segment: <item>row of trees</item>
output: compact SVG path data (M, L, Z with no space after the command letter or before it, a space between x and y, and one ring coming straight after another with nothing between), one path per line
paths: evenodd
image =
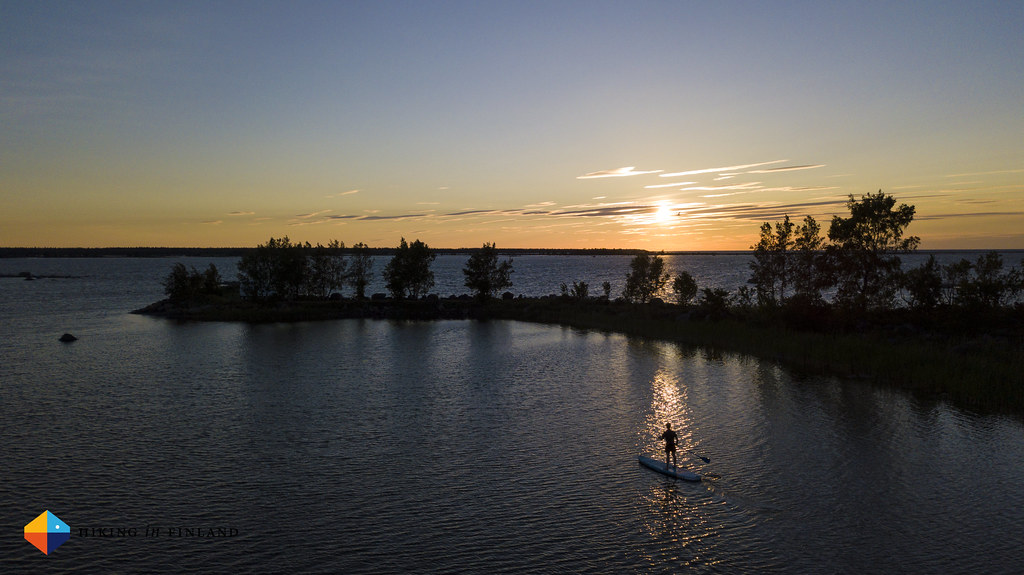
M343 242L333 240L327 246L293 243L286 236L279 239L272 238L241 258L238 264L238 276L240 291L246 297L257 300L274 298L291 300L303 298L323 299L347 285L353 286L358 297L364 297L366 287L370 281L374 261L367 246L360 243L347 250Z
M932 255L922 266L904 271L899 255L915 251L921 241L918 237L904 235L915 214L915 207L896 203L896 199L880 191L857 200L851 195L846 204L850 217L833 216L826 239L821 236L821 227L812 216L805 217L802 224L793 224L788 215L780 222L762 224L759 242L751 247L754 251L750 279L757 303L763 307L777 307L785 305L822 305L829 293L833 303L842 308L858 311L890 309L901 299L906 305L916 308L933 308L940 304L997 307L1007 304L1024 289L1022 272L1015 269L1004 270L1001 256L996 251L983 255L974 262L964 259L942 267Z
M671 289L676 303L687 306L699 293L703 303L729 294L722 289L706 287L699 291L696 281L688 271L680 270L674 278L665 268L665 263L661 253L656 254L642 253L635 256L630 263L630 270L626 277L626 282L622 295L626 301L637 303L647 303L661 296L671 281ZM606 286L605 295L609 295L609 288Z
M177 302L186 302L195 300L205 295L212 295L219 294L222 281L218 270L215 265L211 263L205 272L201 272L194 267L188 268L182 263L176 263L169 274L164 280L163 284L165 293L170 300Z
M374 261L366 244L359 243L350 248L335 239L326 246L294 243L287 237L273 238L243 256L238 264L239 290L243 297L255 300L325 299L349 286L353 288L356 298L366 298L365 290L371 281ZM397 299L424 297L434 285L434 275L430 267L437 255L420 239L409 243L403 238L383 271L384 286ZM486 243L471 255L464 270L466 284L479 298L487 299L510 287L513 270L511 257L499 263L495 244ZM184 302L196 300L202 296L219 293L222 282L218 271L212 263L204 273L177 263L164 281L165 294L173 301Z
M280 299L325 299L349 286L353 288L357 299L366 297L365 291L371 280L374 262L368 247L361 243L349 248L336 239L326 246L294 243L286 237L279 239L272 238L241 258L238 267L239 288L243 296L255 300ZM417 240L410 243L403 237L382 272L386 290L396 299L424 297L435 284L431 265L437 256L424 242ZM510 258L500 263L494 243L485 245L471 255L464 270L467 285L479 298L488 298L511 286L512 262ZM168 277L168 282L178 282Z
M913 219L915 207L902 204L897 207L895 199L880 192L855 200L851 195L846 205L851 214L849 218L834 217L828 233L829 244L821 235L821 227L812 216L807 216L802 224L796 226L788 216L773 225L766 221L761 227L760 241L753 247L752 275L748 281L754 289L742 289L734 297L740 301L755 300L761 307L776 307L792 301L813 305L824 303L824 292L832 292L836 303L843 306L864 309L889 306L900 288L901 266L897 254L913 251L919 243L918 237L904 237L905 229ZM680 271L673 280L660 254L641 253L632 259L623 294L627 301L645 303L664 293L670 281L677 304L687 304L700 293L702 303L723 307L730 296L726 290L706 287L699 291L693 277L687 271Z
M980 255L974 262L964 258L947 265L939 265L933 256L920 266L904 273L900 279L903 300L912 307L929 309L941 305L967 307L997 308L1010 304L1024 289L1024 271L1015 268L1005 269L1001 255L995 251Z
M824 301L823 292L832 292L834 302L843 307L865 310L891 307L899 287L901 264L898 254L912 252L921 242L917 236L905 236L906 229L913 220L915 208L904 204L897 206L895 198L880 191L857 200L851 195L846 204L850 217L833 216L828 233L828 243L821 235L821 227L812 216L806 216L802 224L795 225L787 215L781 222L762 224L759 242L751 247L754 251L749 282L754 288L758 304L765 307L779 306L791 299L806 304L816 304Z
M826 239L818 222L810 215L797 225L786 215L781 222L761 224L759 242L753 246L749 287L741 287L735 295L719 288L698 288L692 276L683 270L672 279L660 254L639 254L631 261L623 296L627 301L646 302L663 294L670 282L677 303L686 304L699 295L701 305L723 308L729 303L766 309L824 306L827 301L840 308L856 311L890 309L900 302L910 307L927 309L942 305L996 308L1012 302L1024 289L1024 270L1004 269L1002 258L997 252L984 253L973 262L965 259L943 266L932 255L922 266L904 271L899 255L916 251L921 239L905 234L915 215L915 207L897 203L896 199L880 191L857 199L851 195L847 201L848 217L833 216Z

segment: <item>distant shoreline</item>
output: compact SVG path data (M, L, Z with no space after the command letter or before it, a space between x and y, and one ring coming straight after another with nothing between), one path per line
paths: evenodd
M0 259L25 258L155 258L190 257L242 257L256 248L124 247L88 248L73 247L57 248L0 247ZM631 256L641 253L657 253L651 250L618 248L498 248L497 252L504 256L530 255L583 256ZM1018 253L1024 255L1024 249L988 249L969 248L965 249L919 249L914 253L923 254L966 253L984 253L994 251L1001 253ZM751 255L753 250L677 250L662 252L666 255ZM470 255L480 247L469 248L430 248L437 255ZM391 256L396 249L392 247L368 248L370 255Z
M101 248L30 248L22 247L4 248L0 247L0 258L43 258L48 257L71 258L138 257L143 258L192 257L240 257L257 249L255 248L185 248L163 247ZM641 249L596 248L592 249L558 248L506 248L497 250L501 255L592 255L635 255L646 251ZM481 248L431 248L431 251L439 255L469 255ZM748 254L749 250L739 251L712 251L664 252L668 254ZM371 255L393 255L395 247L383 247L381 248L367 248ZM352 248L345 248L342 253L352 252Z

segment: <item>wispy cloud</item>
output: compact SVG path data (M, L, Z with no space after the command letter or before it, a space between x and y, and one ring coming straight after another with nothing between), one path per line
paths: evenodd
M355 189L347 191L341 192L334 194L330 194L324 197L331 198L335 198L358 194L361 190Z
M969 176L988 175L1005 174L1024 173L1024 169L1011 169L1007 170L997 170L993 171L977 172L953 174L946 175L945 177L950 178L962 177Z
M801 187L785 186L779 187L767 187L761 188L757 191L766 192L795 192L818 191L832 190L839 189L837 186L805 186Z
M784 172L804 170L819 168L824 167L826 164L818 164L814 165L804 165L790 166L760 170L754 170L747 172L753 174L766 174L780 172Z
M816 216L839 212L846 201L845 197L802 198L801 202L745 202L713 201L712 198L734 195L759 193L764 190L801 192L831 189L827 187L764 187L761 182L751 181L728 185L687 187L683 191L709 192L699 200L678 201L672 198L683 194L677 192L635 200L608 202L603 195L593 201L570 205L560 205L552 201L537 202L519 207L481 208L470 205L448 211L405 211L396 213L369 208L362 213L330 213L328 209L292 217L291 225L306 225L329 222L341 223L346 221L357 222L412 221L460 222L469 229L501 224L509 229L517 229L528 221L531 229L547 226L565 227L570 226L643 226L654 225L678 229L682 226L693 226L700 222L737 222L776 220L787 214L799 217L808 213ZM685 185L677 182L673 186Z
M255 215L255 212L249 211L234 211L226 214L226 215L234 217L235 216L248 216Z
M748 194L752 192L752 190L741 190L743 191L726 192L714 194L707 194L699 196L702 198L709 199L739 195Z
M1015 216L1020 216L1024 215L1024 211L1003 211L999 212L980 212L958 213L935 214L929 215L915 215L915 220L936 220L958 218L998 217Z
M698 182L692 181L683 181L681 182L675 182L666 184L662 184L648 185L643 188L648 189L652 189L665 188L678 187L688 185L692 185Z
M659 173L663 170L636 171L634 166L620 168L589 173L581 176L577 176L577 179L588 179L614 177L622 177L648 174Z
M779 160L764 162L749 164L710 168L699 169L686 171L660 174L660 177L673 177L711 173L721 173L768 165L786 162L790 160Z
M419 214L384 215L370 215L357 218L362 221L400 220L424 217L428 214L419 213Z
M443 214L446 216L463 216L468 215L491 214L496 212L493 210L468 210Z
M844 206L846 199L829 199L815 202L750 204L716 205L688 208L679 208L682 217L700 217L718 219L747 220L761 221L778 219L787 215L806 214L810 211L817 211L822 214L821 208Z
M757 190L762 189L761 182L748 182L741 184L724 185L716 186L693 186L682 188L681 191L717 191L740 190Z
M563 216L598 217L607 217L627 215L649 212L656 210L661 206L651 205L618 205L616 206L596 206L587 208L572 210L563 210L551 212L552 215Z

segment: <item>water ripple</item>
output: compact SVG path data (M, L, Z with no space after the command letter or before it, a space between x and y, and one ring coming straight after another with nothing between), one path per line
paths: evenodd
M659 573L960 572L1013 573L1023 571L1017 548L1024 534L1024 488L1019 480L1024 453L1024 433L1018 421L976 416L865 384L821 378L797 378L770 362L618 336L511 322L396 322L346 321L290 325L177 324L134 317L89 319L93 335L50 353L34 353L38 338L5 344L0 370L0 518L5 533L13 534L47 508L74 528L126 527L163 529L159 537L74 537L46 558L17 536L0 538L0 572L25 572L43 565L57 572L350 573ZM689 456L685 464L716 477L697 484L675 482L637 466L637 453L660 454L658 435L667 419L677 423L685 449L711 459L709 464ZM168 536L168 528L236 528L230 538Z

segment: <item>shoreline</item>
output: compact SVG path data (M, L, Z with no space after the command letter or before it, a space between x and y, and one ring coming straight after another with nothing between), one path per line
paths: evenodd
M276 323L346 319L372 319L422 321L445 320L511 320L562 325L574 328L624 334L749 355L776 362L799 371L863 380L950 402L965 409L1024 415L1024 332L1018 327L977 334L917 328L907 322L872 325L856 331L822 331L802 330L748 318L728 317L715 319L699 308L662 303L637 304L601 299L580 300L559 296L481 301L466 297L440 298L433 296L417 300L379 299L281 302L264 304L218 298L208 302L182 306L165 299L131 313L184 321L212 321L258 323Z
M225 257L241 257L255 250L251 247L206 247L202 248L188 247L0 247L0 259L32 259L135 258ZM611 256L634 255L641 253L655 253L654 251L635 248L520 248L508 247L496 249L499 256L551 255L556 256ZM1024 248L937 248L933 249L921 248L913 252L919 254L980 254L994 251L1004 254L1024 255ZM720 250L661 250L656 252L666 255L753 255L754 251L750 249ZM430 248L439 255L470 255L479 250L479 246L456 248ZM395 247L367 248L371 255L386 256L394 255ZM353 247L343 248L342 253L352 253Z

